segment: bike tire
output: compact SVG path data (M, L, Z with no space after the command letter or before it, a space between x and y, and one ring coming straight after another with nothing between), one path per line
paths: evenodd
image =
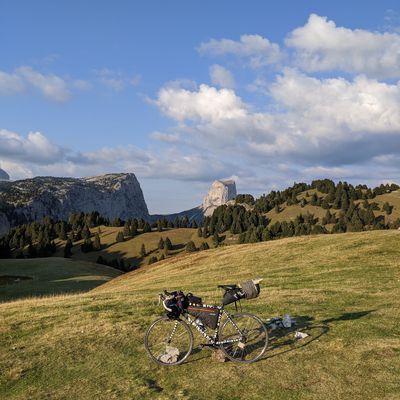
M229 316L243 333L239 333L229 318L225 320L219 331L219 341L230 339L237 339L243 337L243 341L237 342L230 344L220 344L221 349L227 357L229 359L234 362L250 364L260 359L266 351L268 344L268 333L265 325L259 317L249 313L237 313ZM243 349L234 350L235 346L239 347L244 344L244 349L246 348L246 335L256 334L259 333L258 341L252 345L255 350L253 355L249 354L248 358L243 357L244 353ZM247 328L250 332L244 332ZM247 348L250 349L250 345L248 343ZM230 331L227 330L229 326Z
M184 362L188 358L192 351L193 347L193 335L189 325L185 321L178 319L173 320L165 316L156 320L150 325L145 334L144 341L145 348L150 358L159 365L168 366L178 365ZM187 348L182 356L179 353L179 359L174 362L164 362L159 358L162 356L155 353L154 346L151 342L152 334L158 336L160 340L159 346L165 345L166 346L172 344L167 342L168 333L170 336L172 327L175 323L179 327L181 336L186 336L187 344Z

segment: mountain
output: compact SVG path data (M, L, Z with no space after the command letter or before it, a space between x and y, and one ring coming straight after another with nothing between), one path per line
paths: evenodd
M97 211L102 215L111 219L118 217L123 219L132 218L149 218L149 212L139 183L134 173L123 173L119 174L109 174L95 177L75 178L39 177L11 182L7 181L0 181L0 234L5 233L12 226L41 219L47 216L57 220L66 220L71 213Z
M223 181L221 180L215 180L211 186L206 196L203 201L201 208L205 216L211 216L215 209L219 206L226 204L229 200L233 200L237 194L236 189L236 185L234 180Z
M211 186L201 205L188 210L177 213L165 215L159 214L151 215L151 219L154 221L161 218L165 218L169 220L174 220L177 218L188 217L189 221L194 221L199 222L203 220L205 216L211 216L217 207L228 203L228 201L233 200L237 196L235 180L229 180L225 181L221 180L215 180Z

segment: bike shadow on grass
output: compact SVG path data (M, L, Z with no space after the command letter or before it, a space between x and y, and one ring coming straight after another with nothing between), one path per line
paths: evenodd
M269 330L269 344L265 355L260 360L272 358L286 353L291 352L310 345L314 342L318 340L329 332L332 324L343 321L355 320L366 316L376 310L366 310L368 311L354 312L349 312L333 317L319 321L317 321L311 316L294 316L293 318L296 322L294 326L289 328L284 328ZM306 337L299 339L295 337L295 332L301 332L306 334Z
M257 362L261 362L280 355L297 350L310 345L314 342L319 340L330 331L331 325L339 322L355 320L366 316L376 310L369 310L358 312L349 312L319 321L316 321L314 317L306 315L297 315L292 317L295 321L294 327L286 328L278 328L271 330L269 324L266 322L264 323L268 330L269 341L267 349L264 355ZM195 344L191 354L191 358L184 363L196 362L210 357L210 352L205 348L201 349ZM299 339L295 338L295 332L301 332L306 334L306 337ZM262 346L264 342L260 342L259 345Z

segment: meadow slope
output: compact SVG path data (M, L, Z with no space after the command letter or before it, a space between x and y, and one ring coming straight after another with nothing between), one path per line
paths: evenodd
M397 399L400 388L400 231L373 231L368 232L299 237L255 244L228 246L166 260L120 276L85 294L16 301L0 304L0 398L15 399L212 399L345 399ZM311 336L295 342L292 332L271 338L270 346L263 360L248 366L211 362L209 350L196 351L184 365L170 368L159 367L148 360L143 347L143 337L146 327L163 311L157 304L157 294L163 289L182 289L200 295L209 302L220 299L221 294L216 288L216 284L237 282L252 277L265 278L260 298L242 303L244 310L258 314L265 320L269 317L290 312Z

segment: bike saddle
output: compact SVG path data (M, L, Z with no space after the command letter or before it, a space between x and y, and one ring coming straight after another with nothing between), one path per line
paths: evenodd
M231 290L237 288L237 285L235 284L228 284L226 285L218 285L218 288L221 288L227 290Z

